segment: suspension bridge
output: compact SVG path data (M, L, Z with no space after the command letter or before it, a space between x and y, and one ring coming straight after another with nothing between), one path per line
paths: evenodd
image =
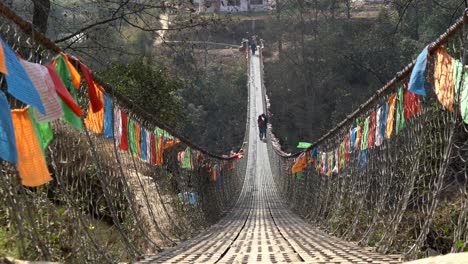
M269 102L263 80L263 64L261 55L250 55L248 61L248 110L244 143L235 154L225 156L207 151L182 136L178 131L164 125L104 81L90 73L79 59L67 54L0 2L0 33L6 69L2 76L2 123L6 128L6 116L11 116L16 139L17 159L3 156L0 165L0 231L14 238L10 241L21 258L72 263L106 263L125 262L148 263L396 263L429 255L429 251L444 246L444 253L465 251L468 239L468 210L466 165L467 145L464 71L466 35L466 13L437 40L429 44L420 57L428 60L428 69L422 73L427 93L425 97L410 93L411 87L404 88L419 60L410 64L353 113L304 151L296 154L283 153L270 125L267 142L258 138L257 116L268 111ZM65 87L54 89L78 119L55 119L49 122L37 122L43 117L25 106L38 103L15 92L11 78L20 73L16 65L30 65L12 55L14 51L39 69L48 69L55 86L60 78ZM464 47L449 55L443 47L456 43ZM43 156L31 166L27 161ZM40 151L20 152L35 147ZM66 97L63 89L68 90L72 98ZM39 78L31 77L35 86ZM39 176L39 168L46 172Z

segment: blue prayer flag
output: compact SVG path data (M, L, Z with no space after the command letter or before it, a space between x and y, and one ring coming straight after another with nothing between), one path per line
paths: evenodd
M104 96L104 136L107 138L113 138L113 113L112 102L110 98L105 95Z
M382 107L380 120L381 120L379 131L383 139L387 138L386 137L386 132L388 113L388 102L386 102Z
M411 73L410 81L408 90L413 93L419 95L426 96L426 93L424 85L425 81L425 74L427 66L428 47L426 46L422 52L418 55L416 62Z
M147 160L147 148L146 131L141 125L140 130L140 156L142 160Z
M7 100L5 94L0 91L0 158L9 162L17 164L18 160L16 142L13 123L12 120L11 111Z
M0 38L0 41L4 51L5 59L5 64L9 74L5 75L6 80L8 89L8 93L10 94L20 101L24 103L32 106L38 110L41 114L46 115L46 111L39 94L25 70L16 56L14 51Z

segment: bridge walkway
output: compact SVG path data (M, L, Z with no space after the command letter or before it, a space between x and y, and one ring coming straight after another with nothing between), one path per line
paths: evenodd
M236 204L224 218L199 235L159 254L148 257L139 263L328 263L399 263L399 256L381 255L331 236L315 228L290 211L281 200L275 187L269 162L266 143L259 140L256 117L262 113L264 108L263 104L261 86L260 61L258 56L252 56L250 65L249 98L250 123L249 132L249 151L247 164L246 179L242 191Z

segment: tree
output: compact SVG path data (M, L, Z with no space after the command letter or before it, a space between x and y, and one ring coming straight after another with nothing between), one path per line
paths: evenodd
M47 32L48 19L50 11L50 0L33 0L34 7L33 16L33 24L35 28L35 29L44 34Z
M99 74L107 81L113 84L118 91L131 99L134 103L153 115L158 121L170 127L175 128L181 125L180 121L184 119L184 115L181 103L181 99L178 95L178 91L182 88L182 82L176 79L170 78L167 70L146 60L136 60L128 64L113 64L110 68Z

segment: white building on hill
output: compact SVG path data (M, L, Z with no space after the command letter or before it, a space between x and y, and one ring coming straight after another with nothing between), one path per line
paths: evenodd
M194 0L194 4L198 7L199 12L236 12L259 11L263 11L272 9L272 5L274 2L274 0Z

